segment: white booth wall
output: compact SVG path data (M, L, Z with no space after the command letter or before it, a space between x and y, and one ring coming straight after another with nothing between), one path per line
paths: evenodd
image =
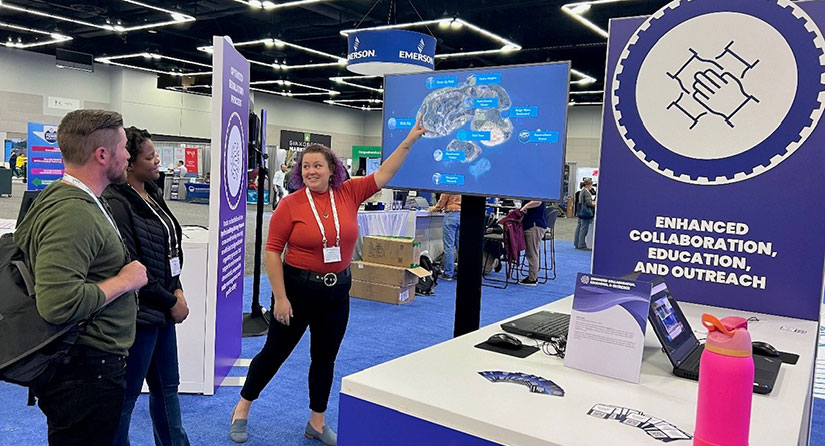
M95 63L95 73L89 73L57 68L53 56L16 49L0 48L0 132L7 132L9 138L25 136L28 121L57 124L68 110L50 108L48 98L53 97L77 100L82 108L112 109L122 113L127 126L135 125L156 134L200 138L210 138L209 119L211 98L155 88L157 84L156 74ZM268 145L279 145L281 129L332 135L333 150L342 158L350 158L352 145L381 145L382 115L381 111L363 111L257 92L253 92L255 111L266 108L269 114L267 133ZM576 106L568 108L567 162L575 162L581 165L598 166L601 123L601 106Z

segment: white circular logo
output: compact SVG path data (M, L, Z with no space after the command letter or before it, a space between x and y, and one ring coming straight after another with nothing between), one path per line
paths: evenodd
M736 13L718 13L700 16L679 24L661 38L647 55L639 73L638 83L646 86L636 90L639 113L646 128L657 141L672 151L687 157L703 159L724 158L742 153L761 142L776 130L788 112L794 99L797 86L797 67L792 50L779 32L767 23L748 15Z
M747 0L675 0L652 15L636 31L622 50L610 87L613 115L621 137L631 151L651 169L678 181L702 185L726 184L751 178L775 167L802 145L818 123L823 111L824 39L816 25L802 9L787 0L769 0L758 2Z
M232 210L236 209L240 202L241 188L245 172L245 168L244 164L246 155L242 122L240 116L234 111L227 122L227 132L224 144L224 187L227 203Z

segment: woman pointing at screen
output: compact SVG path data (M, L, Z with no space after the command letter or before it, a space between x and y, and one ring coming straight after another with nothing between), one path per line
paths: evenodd
M333 380L334 363L348 323L351 258L358 235L357 214L360 204L387 184L401 167L414 143L425 133L420 117L404 140L374 174L361 178L346 180L345 168L329 147L317 144L310 145L300 154L290 180L296 192L284 197L272 215L265 254L266 268L275 298L274 316L264 346L251 362L240 400L233 411L230 429L230 439L240 443L248 440L247 421L251 404L270 381L309 327L311 334L311 363L309 369L310 418L305 428L305 437L319 440L326 445L337 445L337 435L325 423L325 413Z

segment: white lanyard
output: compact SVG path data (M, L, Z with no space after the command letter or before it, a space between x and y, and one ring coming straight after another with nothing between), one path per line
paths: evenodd
M165 220L159 215L150 202L143 198L143 197L133 186L132 188L143 200L165 228L168 236L167 239L169 251L168 252L170 257L176 257L176 243L172 241L174 236L176 242L176 233L174 233L174 227L170 228L167 224ZM158 205L158 208L166 215L170 222L172 221L171 217ZM150 200L157 205L157 204L150 196Z
M318 213L313 199L310 190L306 187L306 194L323 239L323 247L327 249L327 240L324 227ZM334 223L336 231L336 241L335 246L338 247L340 242L340 228L336 205L335 203L333 190L330 186L329 192L332 211L334 219Z
M67 181L89 194L93 199L112 226L120 239L122 240L122 237L113 219L105 209L97 196L83 183L79 180L67 173L64 173L63 179Z

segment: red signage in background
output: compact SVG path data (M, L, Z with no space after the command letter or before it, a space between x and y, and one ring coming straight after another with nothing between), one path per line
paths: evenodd
M188 173L197 175L199 171L198 168L198 148L185 148L185 157L184 164L185 162L185 167Z

